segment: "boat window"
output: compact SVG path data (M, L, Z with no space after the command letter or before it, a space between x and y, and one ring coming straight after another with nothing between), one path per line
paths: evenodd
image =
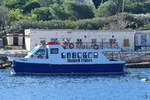
M45 55L45 49L40 49L34 54L37 55Z
M58 54L58 48L51 48L50 50L51 54Z
M71 58L71 53L67 53L67 58Z
M85 52L83 52L83 58L87 58L87 53Z
M66 53L61 53L61 58L65 58L66 57Z
M76 53L74 53L76 52L72 53L72 58L76 58Z
M98 52L94 52L94 58L98 58Z
M92 58L93 57L92 52L89 52L88 54L88 58Z
M77 55L78 58L82 58L82 53L80 51Z
M48 48L46 48L46 57L48 60Z

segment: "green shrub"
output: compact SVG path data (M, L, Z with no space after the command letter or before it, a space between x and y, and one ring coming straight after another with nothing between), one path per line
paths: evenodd
M0 33L12 33L19 32L23 33L24 31L24 29L34 28L34 29L38 28L36 29L81 29L102 30L106 30L106 29L110 30L112 29L111 25L113 25L115 28L113 29L126 29L130 30L137 29L150 29L150 18L149 14L145 15L142 14L142 15L123 13L124 14L119 14L115 16L109 17L103 17L90 19L86 19L74 21L68 20L54 20L46 21L24 20L12 22L12 23L4 27L4 28ZM122 22L128 22L123 26L121 26ZM122 21L120 24L119 20ZM116 24L116 27L115 26Z
M117 13L116 10L117 12L117 6L115 2L111 1L107 1L107 2L100 4L100 5L96 11L95 14L96 17L111 16Z
M24 6L24 13L30 13L32 9L39 8L40 6L40 4L39 3L35 1L30 1L32 2L27 2Z
M52 16L49 10L49 7L39 7L41 8L37 8L31 11L31 14L34 14L38 17L36 18L39 22L41 20L46 21L47 20L51 20L52 18Z
M93 8L90 6L86 5L82 3L75 2L71 1L68 1L64 2L64 7L65 11L69 16L70 19L73 20L83 19L92 18L94 17Z

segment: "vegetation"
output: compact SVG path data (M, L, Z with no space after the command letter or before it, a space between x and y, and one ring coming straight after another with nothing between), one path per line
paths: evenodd
M102 30L111 29L150 29L150 9L150 1L148 0L124 0L124 10L123 7L123 0L93 0L95 7L95 8L91 5L87 5L83 3L77 2L74 0L0 0L0 32L1 34L18 32L23 32L24 29L29 28L37 28L50 29L55 28L68 29L98 29ZM121 12L123 11L124 13Z
M96 11L95 14L96 17L102 17L115 15L117 12L116 13L117 7L116 3L112 1L107 1L109 2L105 2L100 5Z

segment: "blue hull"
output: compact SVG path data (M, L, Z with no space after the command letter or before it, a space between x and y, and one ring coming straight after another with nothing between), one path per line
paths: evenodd
M32 74L36 73L47 74L117 74L124 73L124 71L125 63L111 64L81 64L83 65L79 64L68 64L64 65L56 64L43 64L31 63L15 62L14 63L13 68L16 73L28 73Z

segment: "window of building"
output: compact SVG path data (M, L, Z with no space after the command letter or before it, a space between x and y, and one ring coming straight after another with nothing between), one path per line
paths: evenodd
M147 36L145 35L141 35L141 45L146 46L147 42Z
M92 58L93 57L92 52L89 52L88 54L88 58Z
M83 52L83 58L87 58L87 52Z
M61 58L66 58L66 53L61 53Z
M72 53L72 58L76 58L76 53Z
M116 39L109 39L110 46L111 46L116 43Z
M45 55L45 49L40 49L34 54L37 55Z
M139 44L139 40L140 40L138 35L135 35L135 45L138 46Z
M82 53L80 52L76 54L78 55L77 56L78 58L82 58Z
M92 39L92 43L96 43L98 41L96 39Z
M94 52L94 58L98 58L98 52Z
M129 39L124 39L123 44L124 47L129 47L130 45Z
M51 48L50 51L51 54L58 54L58 48Z
M14 46L18 46L19 45L18 41L18 37L16 36L14 36L13 39L13 44Z
M51 42L58 42L58 39L56 38L51 38Z
M67 53L67 58L71 58L71 53Z
M82 39L77 39L77 42L82 42Z

